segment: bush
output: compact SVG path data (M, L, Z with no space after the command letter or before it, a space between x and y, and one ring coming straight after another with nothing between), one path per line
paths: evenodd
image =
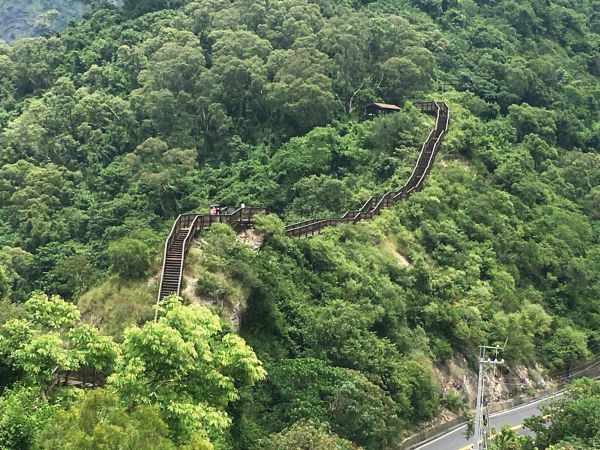
M139 323L143 323L153 318L154 314L153 306L156 301L156 294L157 286L150 286L143 280L126 282L114 276L84 294L78 301L78 306L86 320L96 320L103 332L118 339L122 339L122 332L129 326Z
M141 278L147 275L151 262L150 255L150 251L147 245L140 240L128 238L124 238L109 245L108 254L112 270L120 276L124 278Z
M220 299L226 294L230 293L230 289L228 289L228 285L215 274L208 272L204 272L198 279L195 290L196 295L201 296L206 296L216 300Z
M8 297L10 293L10 281L6 273L5 269L1 266L0 267L0 300L1 300Z
M457 413L462 409L465 404L464 400L463 400L458 392L454 390L449 390L444 396L441 401L442 405L449 410L455 413Z
M264 447L265 450L284 450L292 448L318 450L348 450L355 448L350 441L343 439L329 431L325 425L308 421L300 421L271 437Z
M276 215L271 214L262 216L261 215L254 217L254 228L260 233L266 236L279 236L283 234L284 230L284 225L282 221Z
M42 434L41 438L44 443L44 448L108 448L107 442L114 443L112 448L151 448L159 450L175 450L175 447L167 436L168 432L167 426L160 417L158 409L148 405L141 405L134 408L125 409L118 404L118 400L114 393L103 389L95 389L85 394L81 402L73 406L68 410L58 412Z
M440 338L432 338L432 352L436 360L440 362L444 362L448 360L453 357L453 350L451 344L447 340Z
M23 449L35 447L36 434L50 421L54 413L54 409L45 398L41 398L36 388L17 386L12 389L5 391L3 396L0 397L0 448L5 449Z

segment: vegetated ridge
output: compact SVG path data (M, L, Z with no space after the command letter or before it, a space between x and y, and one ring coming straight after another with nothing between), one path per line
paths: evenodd
M412 193L420 190L441 146L444 135L447 131L450 118L449 107L443 102L426 102L417 105L422 111L436 116L435 126L429 134L422 148L411 175L404 185L395 191L390 191L381 196L371 196L359 210L346 212L341 218L317 218L291 224L285 227L285 235L291 237L300 237L313 236L325 228L346 223L354 223L377 216L383 209L408 198ZM158 301L170 294L180 295L185 258L194 237L199 231L206 230L214 223L226 223L236 229L246 228L253 225L253 215L266 212L262 207L245 207L232 208L232 213L227 213L228 207L215 214L188 214L178 215L165 244L158 297Z
M600 189L599 10L592 0L560 1L314 0L227 1L211 0L131 1L122 8L101 7L60 33L0 45L0 443L5 448L81 448L81 442L102 442L105 436L133 447L142 439L165 448L211 445L217 448L273 448L321 443L326 448L388 449L424 423L469 409L471 380L479 343L503 345L505 362L494 398L542 387L546 374L562 377L600 348ZM166 297L154 320L161 247L180 211L207 211L210 203L262 205L275 214L255 217L254 227L263 238L260 252L243 244L227 224L213 224L185 259L192 276L186 289L213 309ZM288 239L285 225L318 217L340 217L374 193L392 192L410 176L418 148L434 122L407 100L438 97L452 108L452 129L423 189L357 226L328 227L312 239ZM56 374L86 369L108 373L106 388L77 396ZM361 123L357 106L384 100L401 106L399 112ZM239 335L229 333L216 316L233 304L243 310Z

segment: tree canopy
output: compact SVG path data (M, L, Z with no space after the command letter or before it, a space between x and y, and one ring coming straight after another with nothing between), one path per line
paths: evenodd
M543 366L548 373L567 373L600 350L600 87L600 18L596 1L282 0L168 0L160 1L91 2L90 12L58 33L49 32L55 13L39 18L40 37L0 44L0 399L0 447L39 448L45 439L56 446L101 445L123 435L129 447L151 440L166 447L271 448L327 442L332 448L353 445L369 449L393 448L409 430L434 417L451 401L443 396L437 369L460 355L472 362L480 343L503 345L507 366ZM219 224L203 235L188 262L185 300L168 299L154 319L159 261L174 218L182 212L203 211L214 204L264 206L273 214L256 220L264 239L258 252L240 242L229 227ZM336 227L310 240L285 239L282 224L357 209L367 198L404 185L433 122L413 104L428 99L447 101L451 110L451 129L423 190L368 223ZM65 376L87 368L107 376L104 391L82 395L65 385ZM363 121L363 107L370 102L397 103L401 111ZM228 332L229 315L216 304L236 310L240 336ZM66 427L64 435L49 425L53 417ZM197 301L215 304L212 312L197 305Z

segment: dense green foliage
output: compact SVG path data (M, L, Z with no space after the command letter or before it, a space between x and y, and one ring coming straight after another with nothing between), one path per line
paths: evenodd
M111 263L112 270L124 278L129 278L136 279L146 275L150 267L149 248L145 243L136 239L124 239L113 242L109 245L108 252L109 259Z
M89 407L111 420L124 417L115 436L137 425L134 406L152 404L139 413L156 422L157 443L164 437L173 446L210 441L219 448L273 448L324 439L343 449L347 440L368 449L392 447L412 424L434 417L449 400L440 399L431 367L461 353L470 359L481 342L505 345L508 364L542 364L552 371L566 370L600 349L600 65L600 17L596 0L457 1L243 0L125 1L123 9L98 9L60 35L0 45L0 290L3 309L0 371L6 386L1 424L32 422L15 433L2 424L0 434L7 446L34 447L53 414L73 424L65 437L47 428L47 435L76 446L79 439L105 439L88 426L80 412ZM211 203L263 205L287 222L352 209L371 195L402 186L432 123L407 100L442 97L452 108L451 132L424 190L369 223L336 228L308 241L284 238L281 220L269 215L256 224L266 238L259 253L240 243L226 226L216 226L206 235L198 258L203 275L191 292L221 303L234 295L248 299L240 333L255 349L269 376L252 389L237 389L232 379L247 387L264 375L253 353L231 334L225 339L216 318L187 306L167 305L157 323L150 322L156 284L142 277L153 272L174 216L186 210L205 210ZM54 367L72 370L90 364L115 371L107 383L117 397L78 399L51 389ZM376 99L402 104L401 112L360 122L361 106ZM46 305L66 323L51 322L32 313ZM70 302L78 302L83 316L119 343L77 320L79 313ZM221 352L238 348L233 366ZM201 333L185 331L200 324Z
M525 426L535 432L535 437L525 436L519 436L508 427L503 428L499 433L494 436L490 446L490 450L561 450L594 449L600 448L600 381L584 378L573 382L568 386L564 395L550 404L542 407L540 416L536 416L525 419Z
M562 448L600 448L600 381L588 379L582 379L574 382L569 385L564 397L557 402L542 409L542 416L527 419L526 424L530 429L536 433L535 445L542 449L552 446L557 449ZM550 421L543 419L544 416L551 417Z
M176 448L167 438L167 427L153 408L142 406L130 413L117 405L117 400L115 396L102 390L93 390L81 400L81 404L76 404L66 412L60 411L41 438L44 449L86 449L97 448L140 449L150 449L170 450Z
M351 442L330 434L318 426L308 423L297 422L291 427L273 436L264 448L268 450L285 450L299 448L309 448L312 450L349 450L353 448Z
M265 377L265 372L254 353L239 336L224 332L217 317L207 309L196 305L184 306L177 297L167 297L159 306L156 321L147 322L143 327L131 326L125 330L123 343L117 344L109 337L103 335L93 326L79 322L79 309L56 296L50 298L36 293L26 302L23 317L10 320L0 326L0 362L15 381L2 378L3 395L0 399L0 448L45 448L116 448L121 449L152 448L171 449L178 445L182 448L209 449L223 441L231 419L227 411L228 405L239 397L239 392ZM83 399L77 397L78 393L67 387L69 377L82 380L76 373L81 369L108 374L106 390L89 394Z

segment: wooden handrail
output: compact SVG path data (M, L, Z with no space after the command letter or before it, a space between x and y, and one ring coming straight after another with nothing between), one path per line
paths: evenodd
M159 288L159 299L161 294L160 290L162 288L167 258L167 252L174 238L178 224L181 219L181 213L175 221L167 238L164 249L163 255L163 259L161 271L161 278Z
M420 190L428 173L431 169L435 156L440 149L442 140L448 129L450 111L446 102L422 102L416 104L422 112L436 115L435 127L431 130L422 146L416 163L406 183L396 191L388 191L382 197L372 196L363 204L359 210L349 210L342 217L334 218L315 218L287 225L284 233L289 237L305 237L312 236L327 227L336 226L343 223L356 223L362 220L370 219L379 214L381 210L409 197L412 193ZM215 215L191 213L182 214L178 216L165 243L160 286L158 296L159 301L163 296L163 292L168 251L172 246L175 238L180 230L187 229L185 237L183 241L178 270L172 268L170 275L170 281L177 279L177 294L180 295L184 261L192 241L197 232L208 228L215 222L227 223L234 228L240 228L252 225L254 215L266 212L266 208L258 207L231 208L232 212L225 207L222 214Z

